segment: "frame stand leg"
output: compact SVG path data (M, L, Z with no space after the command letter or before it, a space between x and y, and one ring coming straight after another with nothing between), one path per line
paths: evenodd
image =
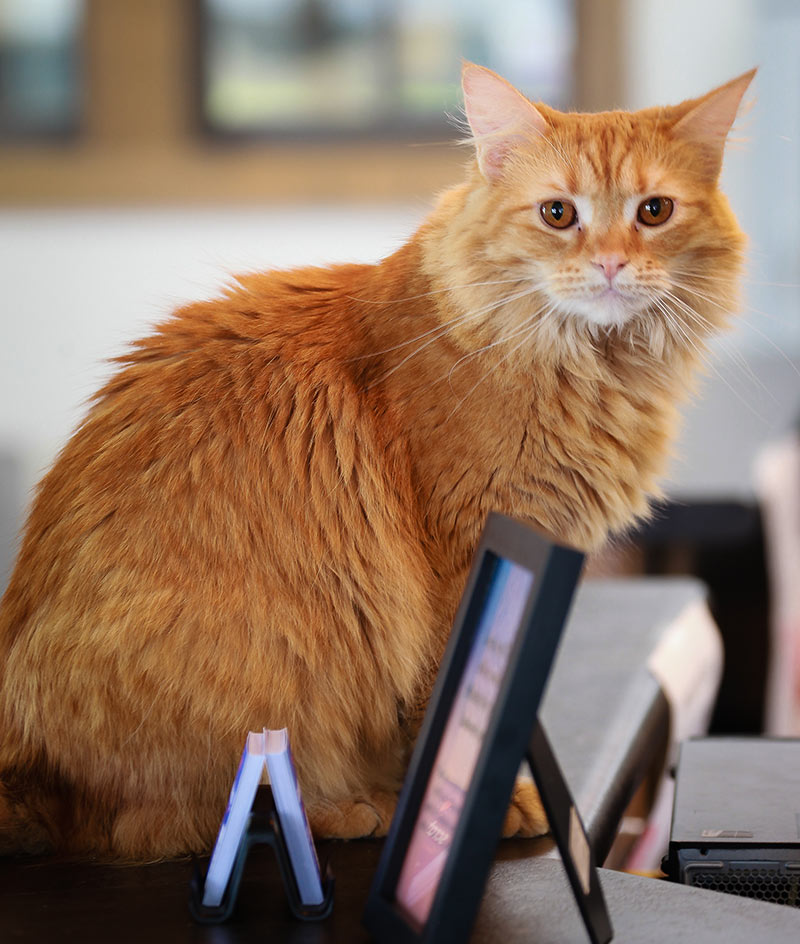
M593 851L581 819L544 729L537 716L526 755L533 778L536 784L574 894L592 944L606 944L613 938L613 931L600 884Z

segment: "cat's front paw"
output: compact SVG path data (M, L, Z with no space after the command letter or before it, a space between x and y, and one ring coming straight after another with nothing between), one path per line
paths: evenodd
M515 836L531 838L544 835L549 832L549 825L537 789L530 779L518 778L515 783L510 804L504 821L502 834L504 838Z
M396 794L379 791L367 796L361 796L348 800L336 801L323 801L309 806L308 815L312 831L316 838L346 838L381 837L386 835L395 810L397 798Z

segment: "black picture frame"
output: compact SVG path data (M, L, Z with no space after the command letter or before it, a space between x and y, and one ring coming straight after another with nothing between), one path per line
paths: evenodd
M584 555L546 539L527 526L493 512L489 517L476 552L446 650L364 912L364 924L377 940L394 944L453 944L467 940L475 919L519 766L533 748L541 755L541 730L537 714L582 566ZM398 884L443 736L484 616L489 593L501 562L510 562L534 575L518 617L517 629L488 720L479 751L427 917L419 922L398 900ZM592 891L589 898L586 862L581 865L584 889L577 882L572 859L567 870L576 895L586 893L588 904L578 901L592 940L610 940L610 928L592 859L591 864ZM542 797L552 821L553 806L576 813L562 776L565 798ZM536 769L558 769L551 751ZM594 934L590 921L596 914L599 895L600 929ZM563 856L565 848L554 829Z

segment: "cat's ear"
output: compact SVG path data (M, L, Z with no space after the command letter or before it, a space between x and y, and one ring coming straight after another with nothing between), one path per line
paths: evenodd
M473 135L479 167L486 180L495 180L502 176L503 167L509 155L517 145L534 136L543 136L548 130L548 124L535 106L508 82L490 70L471 63L465 63L462 69L462 85L466 115Z
M691 142L696 146L702 158L702 169L710 176L716 178L721 168L725 141L736 117L743 96L755 74L755 68L698 99L684 103L678 107L683 113L673 127L673 133L678 137Z

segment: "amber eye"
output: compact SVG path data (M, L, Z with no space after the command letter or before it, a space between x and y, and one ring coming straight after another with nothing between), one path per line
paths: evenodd
M566 201L553 200L542 203L540 209L542 219L550 226L560 229L565 229L574 224L577 220L577 212L575 206Z
M637 216L639 222L649 226L657 226L667 221L673 213L674 205L670 197L650 197L643 201L639 206Z

